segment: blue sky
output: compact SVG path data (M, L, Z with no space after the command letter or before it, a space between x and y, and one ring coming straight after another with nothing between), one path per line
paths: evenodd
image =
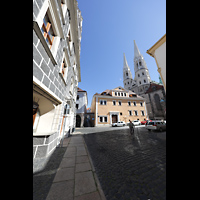
M135 40L138 47L146 62L150 74L151 80L159 81L156 63L154 59L145 52L166 33L166 0L87 0L77 0L79 9L80 8L83 19L81 49L80 57L81 77L81 81L78 85L81 89L86 90L88 95L88 107L90 107L93 95L97 92L98 93L102 92L107 89L112 89L119 86L123 86L123 53L125 53L126 58L134 79L134 66L133 62L134 54L134 44L133 40Z

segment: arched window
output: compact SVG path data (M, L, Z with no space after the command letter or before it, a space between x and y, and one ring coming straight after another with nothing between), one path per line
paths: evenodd
M157 110L162 110L161 103L160 102L160 98L158 94L155 94L154 97L155 102Z

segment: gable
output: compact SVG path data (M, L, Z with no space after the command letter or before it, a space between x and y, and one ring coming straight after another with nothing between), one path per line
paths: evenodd
M112 90L126 91L127 93L127 90L120 86L117 87Z

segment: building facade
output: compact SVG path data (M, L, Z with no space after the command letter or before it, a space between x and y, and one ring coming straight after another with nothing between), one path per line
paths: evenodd
M131 71L126 59L125 55L124 53L123 72L123 78L124 88L128 90L130 90L140 96L146 99L146 104L150 120L151 119L165 119L166 117L165 91L164 90L163 84L159 83L156 82L151 80L147 66L143 56L140 52L136 43L134 39L134 60L133 58L134 66L134 70L135 74L134 79L133 79ZM160 108L160 104L161 102L162 106Z
M88 101L87 92L79 88L78 87L77 93L76 108L77 109L76 112L76 127L83 127L85 119L85 115L87 111L87 107Z
M43 166L46 159L60 143L62 138L74 130L76 113L76 102L78 82L81 82L80 63L80 47L82 28L82 17L76 0L34 0L33 3L33 165L34 163L33 169L37 170Z
M155 58L156 63L158 68L158 71L162 80L163 86L164 84L165 94L166 92L166 34L158 40L150 49L148 49L146 53L147 53L154 58Z
M108 126L112 124L113 123L120 121L124 121L125 123L129 122L129 118L131 120L138 120L142 121L148 119L148 114L147 112L145 99L139 96L135 93L129 90L126 90L120 86L116 88L111 90L106 90L100 94L96 93L93 97L92 99L91 110L94 114L95 120L95 126Z

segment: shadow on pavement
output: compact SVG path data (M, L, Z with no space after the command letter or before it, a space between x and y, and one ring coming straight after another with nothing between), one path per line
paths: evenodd
M53 181L56 174L58 168L60 164L65 152L67 148L68 147L56 147L55 151L53 152L48 161L44 169L33 174L33 200L45 200L48 194Z

